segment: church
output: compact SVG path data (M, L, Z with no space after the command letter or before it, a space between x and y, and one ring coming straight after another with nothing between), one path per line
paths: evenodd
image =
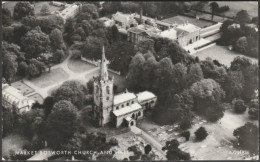
M98 125L102 127L106 124L111 123L116 127L123 126L129 127L130 126L136 125L136 121L141 118L142 118L144 114L144 110L150 109L154 107L156 103L157 98L152 92L146 91L136 94L126 91L122 93L114 95L113 90L113 86L114 78L108 75L108 67L109 62L105 57L105 51L103 46L102 57L100 63L100 67L99 76L94 78L94 89L93 93L94 103L92 109L93 114L93 118Z

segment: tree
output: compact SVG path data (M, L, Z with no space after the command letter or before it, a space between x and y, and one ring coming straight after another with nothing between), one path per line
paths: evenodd
M44 6L43 4L40 11L42 15L49 15L51 13L50 8L48 4L44 4Z
M114 137L109 140L109 144L112 146L118 146L118 140Z
M54 14L53 14L46 17L41 18L43 17L41 17L37 18L37 20L38 24L43 32L47 34L50 34L52 30L54 30L56 28L60 30L63 28L64 22L64 21L61 16Z
M13 12L14 19L18 20L19 19L23 18L23 17L31 15L32 17L34 14L34 7L28 2L18 2L14 7L14 14Z
M26 54L26 58L37 58L41 53L45 53L49 51L50 51L50 43L49 36L45 34L40 30L42 29L36 28L26 33L24 37L22 38L21 43L21 48Z
M164 151L166 150L167 151L166 156L167 159L170 160L190 160L190 154L182 151L178 148L179 144L179 142L175 139L174 139L170 141L166 141L166 145L161 149Z
M244 84L245 86L245 81L243 73L240 71L229 71L227 75L226 79L222 87L226 93L225 101L232 101L233 98L241 98L243 92Z
M145 61L145 60L144 56L140 53L137 53L132 59L130 64L129 67L129 71L126 77L127 81L127 85L128 84L130 88L137 89L141 87L139 86L142 76L142 68Z
M13 81L15 74L16 76L18 65L17 61L16 63L17 56L11 53L10 53L3 55L3 75L9 83L12 81Z
M145 154L149 154L149 153L152 149L151 145L147 144L144 148L145 152Z
M239 99L235 99L232 101L232 105L233 107L235 112L238 113L242 113L246 111L246 106L243 100Z
M135 45L135 52L139 52L144 53L150 52L154 53L154 41L151 39L147 39L149 40L142 40L138 42L139 43Z
M211 9L212 19L212 21L214 17L214 13L218 10L219 6L217 2L212 2L209 4Z
M238 23L243 24L249 23L251 20L249 15L247 11L246 10L242 10L240 11L236 14L236 15L235 19Z
M3 40L9 43L13 43L14 41L14 27L9 26L7 27L2 27L2 36Z
M222 100L225 96L225 92L222 89L218 83L211 79L203 79L200 81L195 83L190 87L190 91L194 99L194 110L199 114L203 116L208 120L213 122L218 120L219 119L224 116L223 112L224 110L221 105L222 101Z
M38 22L36 16L27 16L23 18L22 19L22 23L24 27L25 27L27 31L29 31L34 28L38 26Z
M244 53L246 52L248 44L247 39L244 35L243 37L240 37L236 42L236 47L239 52Z
M59 50L64 48L64 44L62 32L58 29L56 28L53 30L52 31L49 36L51 43L53 49L55 50Z
M57 50L55 51L57 52L53 53L53 57L52 58L53 62L58 63L63 62L61 61L65 58L65 54L63 50Z
M180 136L185 137L186 141L188 141L190 137L190 132L189 131L185 131L180 134L182 135Z
M251 119L256 120L258 119L259 115L259 100L257 99L255 99L251 101L249 106L249 110L248 113Z
M20 120L21 126L20 124L20 129L21 133L30 139L32 139L32 137L36 135L41 137L43 135L44 129L43 131L44 123L44 119L43 121L44 115L44 113L42 109L33 109L29 111L22 114Z
M41 75L43 71L44 72L45 71L45 67L44 63L43 63L40 61L36 59L30 59L29 62L28 71L30 78L33 77L35 77Z
M79 110L84 103L85 101L85 96L84 91L85 93L85 88L80 82L76 81L66 81L55 91L53 95L55 100L55 101L64 100L71 101L69 102L73 103Z
M188 75L187 77L187 68L184 64L180 63L177 63L173 68L173 86L175 90L176 93L180 93L186 88L188 84L187 79Z
M188 84L191 85L196 82L201 80L202 78L203 80L203 73L201 68L199 64L197 63L195 64L191 64L189 68L188 74L187 76Z
M12 22L12 18L10 10L9 10L6 8L2 8L2 24L5 26L10 26Z
M55 101L54 103L54 98L51 96L49 96L45 98L43 102L42 106L44 109L45 118L49 117L48 116L51 112L53 108Z
M234 130L233 134L237 139L237 146L238 146L243 149L250 151L252 153L257 153L259 149L258 148L259 134L258 132L259 128L255 125L253 123L247 122L245 125L238 128Z
M4 106L2 110L3 112L3 137L4 137L13 132L19 127L19 116L15 109L11 107L5 107L4 109Z
M204 140L208 135L208 134L205 128L203 127L198 128L200 129L196 129L198 130L194 133L197 139L200 140Z
M48 146L55 149L59 148L62 144L66 144L73 136L73 135L78 129L79 123L77 115L77 111L74 105L69 101L63 100L58 101L60 102L55 103L55 104L51 113L47 118L46 123L46 130L48 130L45 134L48 144Z

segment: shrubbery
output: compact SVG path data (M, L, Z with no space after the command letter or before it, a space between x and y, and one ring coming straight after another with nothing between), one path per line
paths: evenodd
M182 135L180 136L185 137L186 141L188 141L190 137L190 132L189 131L185 131L180 134Z
M205 128L203 127L201 127L194 133L197 139L200 140L204 140L208 135L208 134Z
M232 104L233 108L236 113L242 113L246 111L246 106L243 100L239 99L234 99L232 102Z

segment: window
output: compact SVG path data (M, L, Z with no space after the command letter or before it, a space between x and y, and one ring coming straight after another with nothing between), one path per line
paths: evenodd
M130 102L133 104L134 104L134 101Z
M151 103L153 104L154 102L152 99Z
M106 100L109 100L109 97L107 97Z
M129 103L125 104L128 106L129 106Z
M109 94L110 94L110 90L108 85L106 88L106 93Z
M116 109L117 111L119 108L119 106L117 106Z
M139 116L141 116L141 112L139 110L138 115Z
M122 107L123 109L124 105L123 103L121 107Z

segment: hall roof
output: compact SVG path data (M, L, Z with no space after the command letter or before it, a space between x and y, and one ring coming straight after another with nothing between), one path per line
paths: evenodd
M192 24L188 23L184 24L181 24L176 27L177 30L182 30L187 32L190 33L198 30L201 29L201 28Z
M156 97L153 93L148 91L143 91L145 92L141 92L137 94L137 99L139 103L144 101L147 100L152 99Z
M142 107L139 103L135 103L131 105L120 109L118 110L113 111L113 113L115 116L119 116L133 112L138 111L136 110L141 110L142 108Z

